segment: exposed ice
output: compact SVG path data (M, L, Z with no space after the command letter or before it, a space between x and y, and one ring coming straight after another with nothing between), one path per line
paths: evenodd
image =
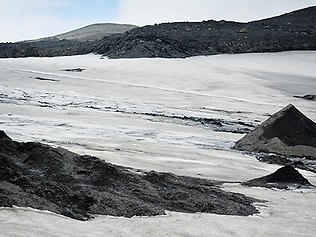
M315 102L292 97L298 94L314 94L316 89L316 53L311 51L264 54L222 55L184 59L138 59L100 60L100 56L94 55L48 58L0 59L0 129L6 131L10 137L20 141L40 141L51 145L63 147L82 154L95 155L113 163L147 170L168 171L178 174L227 181L243 181L269 174L276 170L278 166L260 163L253 157L230 149L243 134L218 131L216 126L208 126L202 123L181 118L198 118L221 119L226 129L246 128L241 122L254 125L259 124L270 115L291 103L316 122L316 109ZM165 217L134 218L130 219L101 216L84 223L65 218L51 213L38 211L26 208L0 208L0 236L210 236L295 236L314 236L316 216L316 192L290 190L283 192L267 189L242 187L237 184L226 184L224 188L231 191L240 192L268 202L258 208L262 210L260 215L245 217L220 216L208 214L192 214L170 213ZM315 173L300 171L311 183L316 184ZM65 72L64 68L86 68L80 73ZM36 77L53 79L37 81Z

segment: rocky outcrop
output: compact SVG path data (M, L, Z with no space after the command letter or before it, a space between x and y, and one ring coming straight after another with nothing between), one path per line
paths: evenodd
M302 187L306 188L307 187L311 187L312 185L309 181L300 174L293 166L289 165L288 165L278 169L278 170L271 174L260 178L253 179L243 183L241 184L248 186L252 186L263 187L272 188L287 189L291 187L295 187L297 188Z
M246 23L242 23L227 21L220 21L186 22L166 23L162 24L137 28L120 35L113 35L105 38L98 44L94 50L97 53L102 54L110 58L150 58L154 57L171 58L183 58L192 56L222 54L258 52L274 52L292 50L316 50L316 7L311 7L280 16L258 21Z
M218 186L218 182L189 177L179 176L169 173L147 172L114 165L92 156L81 156L61 148L53 148L47 145L32 142L22 143L11 140L4 132L0 130L0 206L10 207L14 205L52 211L79 220L85 220L90 218L95 214L130 217L135 216L148 216L165 214L165 210L190 213L199 212L214 213L226 215L250 215L258 212L252 203L259 201L241 194L222 191Z
M274 153L288 157L290 156L303 157L310 159L316 159L316 124L304 115L292 105L290 104L280 111L271 116L269 119L264 122L251 132L235 143L234 149L255 152Z

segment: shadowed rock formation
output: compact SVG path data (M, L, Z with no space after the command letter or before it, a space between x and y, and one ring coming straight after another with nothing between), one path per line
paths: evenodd
M243 185L250 186L254 186L272 188L286 189L290 187L309 187L313 185L297 171L293 166L289 165L288 165L279 169L273 173L269 175L244 182Z
M32 142L22 143L11 140L4 132L0 130L0 205L9 207L13 205L36 208L42 210L47 210L80 220L89 219L94 214L130 217L135 216L148 216L165 214L165 210L193 213L198 212L214 213L226 215L250 215L258 212L252 204L256 200L245 195L222 191L218 186L218 182L189 177L179 176L169 173L145 172L111 164L92 156L81 156L61 148L53 148L47 145Z
M287 156L304 157L310 159L316 159L316 124L304 115L291 104L273 115L254 130L235 143L234 149L255 152L275 153L280 155Z

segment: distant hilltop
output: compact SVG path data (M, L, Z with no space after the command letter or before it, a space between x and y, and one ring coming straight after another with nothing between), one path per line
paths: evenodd
M96 24L92 24L72 31L61 34L51 37L43 38L35 41L54 39L59 40L67 40L88 41L95 41L100 40L105 37L110 35L115 34L123 33L132 29L136 28L138 26L126 24L104 23L98 23Z
M279 16L252 22L244 23L229 21L217 21L211 20L200 22L181 22L157 24L150 26L138 27L131 25L107 24L96 24L66 33L55 36L32 41L28 41L12 43L4 43L0 44L0 57L43 57L77 55L91 53L101 54L110 58L150 58L154 57L171 58L181 58L204 55L261 52L274 52L294 50L316 50L316 5Z
M99 23L90 25L68 32L48 37L33 40L29 40L12 43L0 43L0 58L34 57L44 57L65 56L85 54L91 53L101 39L110 35L123 33L137 27L134 25L109 23Z

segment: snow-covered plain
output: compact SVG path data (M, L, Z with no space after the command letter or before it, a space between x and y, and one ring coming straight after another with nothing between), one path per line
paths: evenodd
M230 149L243 134L215 131L212 127L186 120L176 119L180 117L219 118L235 126L240 121L256 125L267 119L269 115L291 103L316 122L316 109L315 102L294 98L293 95L316 94L316 51L264 54L223 55L182 59L126 59L114 60L102 59L96 55L49 58L0 59L0 129L6 131L13 139L21 141L37 141L56 146L60 146L82 154L94 155L113 163L147 170L168 171L178 174L227 181L242 181L268 174L276 170L278 166L258 162L254 157ZM316 190L304 190L280 191L261 188L248 188L235 184L225 184L223 189L238 192L269 201L257 207L262 211L259 215L245 217L198 214L168 213L168 216L123 218L99 216L89 222L81 222L51 213L25 208L0 208L0 236L314 236L316 229ZM316 175L302 170L303 175L316 185ZM63 69L84 68L83 72L68 72Z

